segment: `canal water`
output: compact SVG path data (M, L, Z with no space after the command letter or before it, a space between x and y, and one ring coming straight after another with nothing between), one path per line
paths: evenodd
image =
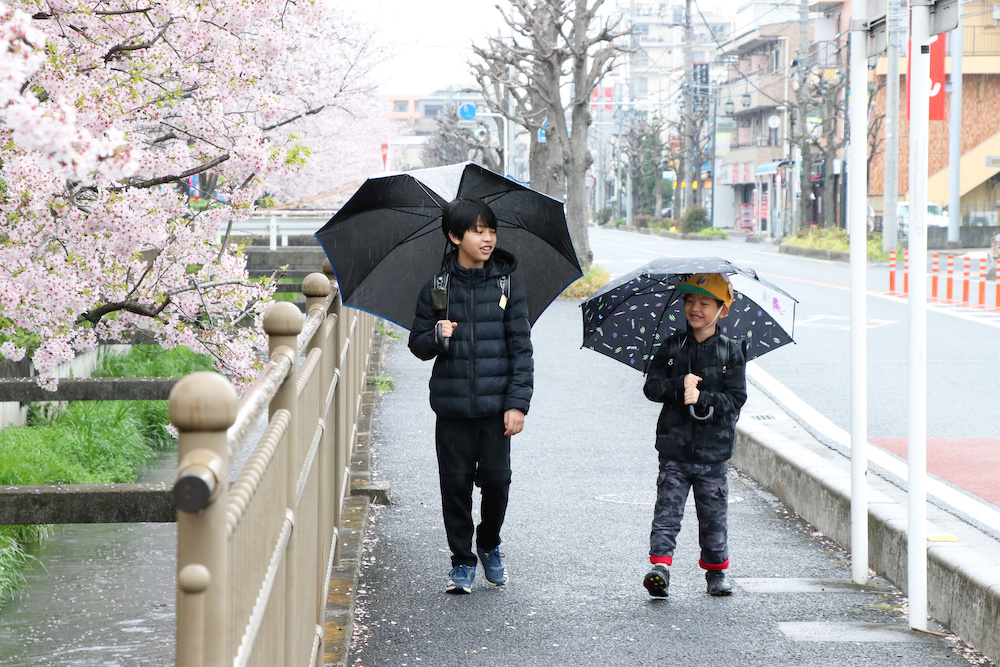
M0 665L7 667L59 666L64 667L160 667L174 663L176 524L79 524L55 527L55 533L34 550L35 561L26 574L28 585L26 592L0 608ZM176 452L168 452L151 461L141 475L142 482L174 481L177 467Z

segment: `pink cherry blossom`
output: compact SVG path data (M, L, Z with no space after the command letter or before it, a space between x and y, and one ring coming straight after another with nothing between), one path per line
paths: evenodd
M14 360L26 354L14 334L35 334L40 342L31 359L48 387L54 367L105 341L130 341L139 333L169 348L180 345L214 355L218 369L244 384L257 372L265 345L259 324L275 290L272 282L249 279L241 246L231 238L219 244L227 222L247 219L263 194L287 200L342 187L370 175L379 167L382 108L366 75L379 56L370 28L354 24L328 3L273 0L145 0L141 3L118 0L0 0L0 356Z

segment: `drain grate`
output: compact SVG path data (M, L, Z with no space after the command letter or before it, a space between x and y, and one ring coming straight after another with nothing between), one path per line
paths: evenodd
M773 420L776 418L774 415L760 414L752 415L751 416L754 420L764 421Z

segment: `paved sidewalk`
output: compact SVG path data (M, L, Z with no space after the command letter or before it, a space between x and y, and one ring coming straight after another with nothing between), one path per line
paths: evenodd
M536 389L525 431L513 442L513 487L503 538L512 580L503 590L485 585L480 569L472 596L451 596L442 592L450 561L442 525L433 442L434 419L428 404L427 385L431 366L410 355L404 338L388 341L381 367L395 386L378 396L371 435L371 472L376 482L389 483L393 505L370 507L356 590L342 599L356 604L351 655L328 651L328 665L483 665L524 667L574 665L799 665L966 665L951 640L908 630L901 594L879 577L863 588L851 582L847 553L784 507L775 497L744 475L731 471L730 546L735 592L730 598L709 598L698 563L697 523L690 503L679 541L668 600L652 600L643 589L656 470L656 455L652 443L657 407L642 396L642 375L592 351L579 349L579 302L557 300L535 326ZM775 406L753 386L742 418L775 413ZM931 630L946 632L932 620Z

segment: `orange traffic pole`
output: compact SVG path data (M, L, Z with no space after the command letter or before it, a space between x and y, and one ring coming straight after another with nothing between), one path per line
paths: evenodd
M971 260L967 255L963 262L963 281L962 300L961 305L966 307L970 305L970 268Z
M980 258L980 274L977 309L985 309L985 297L987 268L987 262L986 258Z
M947 257L946 293L946 303L954 303L953 288L954 259L954 255L950 254Z
M890 257L889 264L889 295L896 295L896 290L895 286L896 282L896 250L894 249L889 252Z
M930 301L934 302L938 302L938 283L939 261L939 253L933 253L932 256L931 285L931 290Z
M904 265L903 288L903 296L908 296L909 276L909 250L904 251Z

